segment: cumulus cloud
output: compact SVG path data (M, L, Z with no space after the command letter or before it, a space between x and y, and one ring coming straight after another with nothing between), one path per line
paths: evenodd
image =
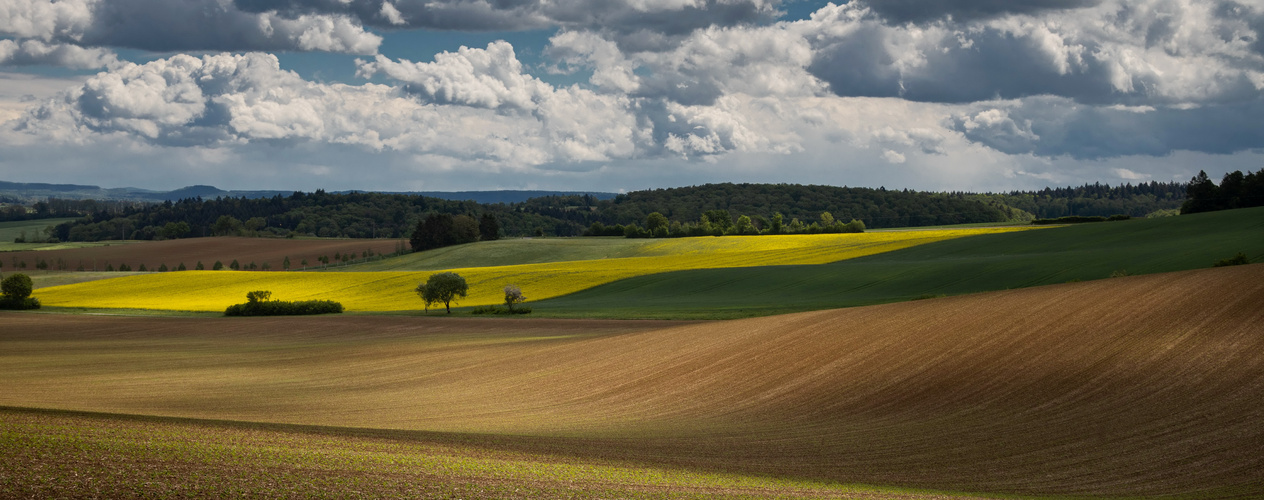
M1254 47L1261 34L1240 16L1227 16L1212 3L1192 0L1146 0L1131 2L1105 0L1095 5L1036 16L1014 14L978 20L941 20L920 24L889 25L875 8L856 2L823 8L797 28L814 42L812 73L828 83L835 94L847 96L886 96L925 101L962 102L1044 95L1066 96L1090 104L1142 104L1239 100L1257 97L1264 86L1264 59ZM1256 9L1239 5L1240 13L1254 14Z
M131 48L162 52L188 50L292 50L374 54L381 42L381 37L365 30L357 18L339 14L308 14L286 15L274 11L246 12L220 0L189 0L176 2L163 0L64 0L56 3L43 0L10 0L0 7L0 34L21 38L75 45L86 48L99 47Z
M964 20L994 17L1007 14L1036 14L1043 11L1079 8L1098 4L1101 0L861 0L891 23L920 22L945 18Z
M1176 167L1160 175L1128 158L1166 159L1181 154L1254 154L1264 143L1258 124L1264 116L1264 9L1254 4L1187 0L860 1L826 5L806 20L774 22L778 0L389 0L117 0L67 0L56 3L16 0L0 7L0 46L0 65L44 64L107 69L58 97L42 96L1 134L0 142L169 151L208 165L247 151L261 159L270 151L303 152L302 171L330 173L319 151L369 154L397 170L424 164L427 172L532 172L548 176L607 176L634 165L656 165L662 175L710 171L718 180L759 179L759 169L793 170L815 180L855 185L905 179L962 189L984 178L1014 183L1062 181L1061 170L1118 180L1167 179ZM541 67L523 64L515 47L504 41L438 53L431 60L413 61L376 53L381 40L364 26L390 30L435 27L470 30L560 28L549 40ZM356 61L356 74L376 82L354 85L317 83L280 69L276 57L261 53L170 56L143 64L120 63L104 46L168 50L317 50L371 55ZM538 73L578 73L582 82L557 86Z
M439 88L457 89L458 82L441 78L468 77L487 80L482 87L426 93L442 99L417 99L417 95L392 86L373 84L355 85L314 83L281 69L274 55L250 52L242 55L175 56L138 65L129 63L90 78L82 85L32 108L11 126L23 135L70 143L84 143L107 137L128 137L147 144L166 147L233 148L248 144L272 144L281 147L304 143L346 144L363 148L366 152L393 151L518 168L549 163L599 161L637 156L638 148L650 135L629 111L632 105L626 97L601 95L576 87L557 89L520 74L498 73L502 81L488 75L502 69L493 64L482 67L487 72L451 72L452 67L438 62ZM498 46L469 51L465 55L488 62L496 59Z
M278 12L285 15L322 14L351 15L368 25L449 30L518 30L558 27L578 29L602 28L623 33L650 32L678 35L711 25L733 25L766 22L775 19L780 0L565 0L543 1L520 0L289 0L235 0L233 5L246 12Z
M380 55L373 62L357 61L357 75L366 78L381 74L406 83L409 90L432 102L447 104L457 104L494 109L499 108L534 109L537 102L552 91L552 87L531 75L525 74L512 46L505 41L495 41L485 49L462 47L457 51L437 54L433 62L394 61Z
M85 48L69 44L50 44L37 40L0 40L0 66L52 65L78 69L94 69L118 64L117 56L110 50L98 48Z
M1195 107L1165 107L1143 112L1134 109L1083 105L1065 98L1048 96L987 105L980 111L959 113L952 118L952 127L972 140L1009 154L1034 154L1042 156L1067 156L1078 159L1098 159L1134 155L1161 156L1179 150L1218 154L1230 154L1264 147L1264 130L1257 126L1264 117L1264 99L1232 104L1218 104Z

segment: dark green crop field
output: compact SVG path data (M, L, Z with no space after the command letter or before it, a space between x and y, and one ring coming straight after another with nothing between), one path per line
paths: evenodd
M1264 261L1264 207L1159 218L1085 224L1040 230L960 238L826 265L735 268L675 272L631 278L570 295L532 304L536 314L562 317L731 318L864 305L1105 278L1123 274L1146 274L1211 267L1214 262L1243 251L1253 262Z

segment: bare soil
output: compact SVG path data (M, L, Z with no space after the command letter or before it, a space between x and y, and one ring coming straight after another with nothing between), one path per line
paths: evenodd
M1264 264L1093 281L886 305L711 323L665 325L637 322L465 320L370 317L232 320L118 318L0 313L0 405L284 423L451 433L496 449L523 449L597 460L621 460L675 467L855 483L994 493L1132 496L1258 497L1264 488Z

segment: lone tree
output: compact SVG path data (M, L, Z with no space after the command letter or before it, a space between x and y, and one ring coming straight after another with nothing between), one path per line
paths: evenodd
M514 312L514 305L524 302L526 298L522 293L519 287L511 284L504 287L504 300L510 312Z
M33 283L29 276L19 273L15 273L0 281L0 308L9 309L37 309L41 306L38 300L30 297L33 290Z
M448 314L450 314L450 304L459 297L463 298L467 296L468 286L464 278L452 272L444 272L431 275L425 283L419 285L415 290L425 303L426 311L433 304L443 302Z

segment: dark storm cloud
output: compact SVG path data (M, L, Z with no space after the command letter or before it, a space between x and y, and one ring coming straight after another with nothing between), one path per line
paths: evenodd
M1102 0L864 0L865 4L889 22L896 23L931 21L950 17L957 21L987 18L1010 14L1036 14L1043 11L1071 9L1098 5Z
M1163 156L1179 150L1216 154L1228 154L1264 148L1264 129L1257 124L1264 123L1264 100L1259 99L1245 103L1206 106L1192 109L1099 107L1080 105L1065 99L1047 97L1027 99L1014 108L1000 107L955 116L952 126L971 140L1010 154L1033 154L1047 157L1068 156L1078 159L1101 159L1135 155Z
M358 21L346 15L281 15L274 12L256 13L243 11L217 0L115 0L105 1L71 0L55 3L44 0L7 0L15 4L0 16L0 35L13 36L23 43L28 40L90 48L98 47L131 48L158 52L185 51L291 50L300 51L321 51L366 54L375 53L381 41L379 36L366 32Z
M869 20L858 21L844 34L816 41L809 71L830 86L830 90L838 96L893 97L926 102L963 103L1044 95L1066 96L1082 103L1139 105L1187 102L1229 102L1253 99L1261 94L1252 74L1264 71L1264 60L1239 48L1243 38L1257 45L1264 20L1251 32L1231 23L1210 24L1193 39L1181 32L1170 17L1150 14L1142 21L1125 7L1111 21L1119 24L1106 28L1116 33L1138 33L1134 42L1083 34L1096 28L1059 30L1058 24L1025 23L942 25L925 28L893 27ZM1172 71L1172 63L1179 64L1180 71ZM1186 23L1202 21L1185 19Z

